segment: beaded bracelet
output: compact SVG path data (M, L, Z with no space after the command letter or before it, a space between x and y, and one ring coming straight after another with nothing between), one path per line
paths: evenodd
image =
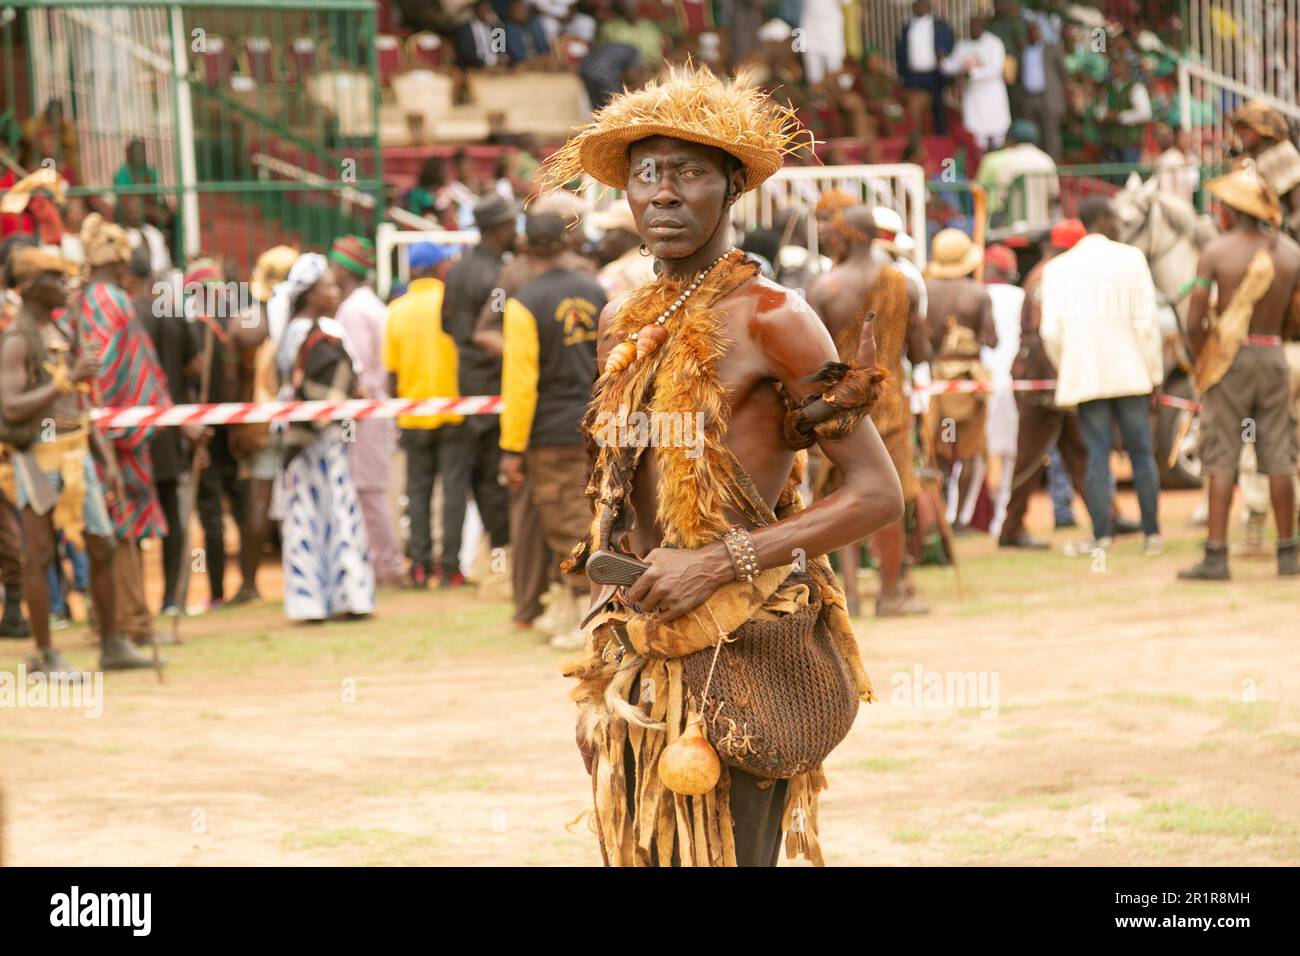
M753 583L754 576L761 570L750 532L742 527L737 526L732 528L724 535L723 540L735 569L735 579Z

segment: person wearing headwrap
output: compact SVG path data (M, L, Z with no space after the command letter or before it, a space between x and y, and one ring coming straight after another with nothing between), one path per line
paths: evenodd
M826 785L822 762L848 730L860 702L874 699L828 554L901 518L904 500L897 476L874 426L866 419L887 376L870 348L844 364L826 327L798 293L760 277L758 264L730 245L731 207L812 143L791 110L757 88L746 70L729 80L689 67L674 67L642 89L618 94L544 163L544 182L555 188L587 176L626 193L638 234L655 260L657 278L608 304L597 322L597 381L581 430L594 459L587 491L595 514L565 568L602 585L587 616L585 653L565 669L577 682L578 744L592 779L595 827L607 865L774 866L785 835L787 853L823 863L817 831L817 793ZM718 674L735 677L724 638L744 627L743 640L822 642L823 660L842 676L835 690L817 698L785 693L795 674L778 665L721 693L704 675L719 654ZM816 443L844 477L840 488L806 511L799 496L807 449ZM693 781L671 772L684 748L683 734L702 732L719 761Z
M165 377L147 332L135 319L134 310L123 288L132 248L123 229L93 212L82 222L81 237L90 279L70 307L64 323L75 323L71 333L100 350L101 364L95 385L95 404L102 407L150 406L167 408L173 405ZM119 428L108 430L124 483L124 495L112 505L117 539L126 543L120 551L116 572L123 599L118 614L120 631L140 642L153 638L152 617L144 600L143 575L138 542L142 538L166 535L168 527L154 484L150 444L154 428Z
M388 309L371 288L367 280L375 265L374 242L357 236L344 236L335 240L328 256L343 297L335 316L346 332L349 343L357 359L360 382L374 400L391 398L382 358ZM395 530L389 495L389 464L395 453L395 428L392 418L370 418L357 423L355 439L349 446L349 464L364 516L377 580L382 585L401 585L403 577L402 559Z
M1240 159L1252 161L1259 173L1281 200L1286 228L1293 237L1300 237L1300 152L1292 141L1289 128L1282 114L1261 100L1250 100L1229 117L1230 124L1240 141L1243 153Z
M231 452L240 464L240 476L248 479L248 505L240 536L241 587L230 603L259 600L256 579L270 529L270 509L277 478L281 471L280 433L267 423L244 423L231 426L229 438ZM257 258L248 286L252 300L249 310L228 325L228 331L240 354L238 397L239 402L267 402L276 400L279 388L276 372L276 342L270 335L267 308L275 287L286 279L299 254L293 247L278 245L267 250Z
M283 523L281 527L285 614L292 620L315 621L370 615L375 607L375 579L363 512L352 480L346 446L354 436L355 423L324 421L291 424L285 434ZM343 327L333 318L340 301L340 289L326 258L310 252L297 258L285 281L276 287L267 309L287 321L276 353L282 399L294 401L340 401L364 396Z
M66 261L49 251L23 247L6 264L6 282L18 290L23 302L15 324L0 340L0 448L9 461L0 468L0 488L19 506L23 531L22 582L38 654L28 669L55 675L76 673L51 643L48 564L54 559L56 527L78 546L84 541L89 560L89 580L101 646L100 670L150 667L150 661L117 632L114 529L105 487L120 501L123 486L109 441L89 423L89 394L103 363L95 345L55 319L56 311L64 308L67 298L65 279L73 269Z

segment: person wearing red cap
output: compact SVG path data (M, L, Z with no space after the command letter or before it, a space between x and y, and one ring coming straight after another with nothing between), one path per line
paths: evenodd
M1076 412L1055 406L1052 390L1015 392L1019 417L1015 471L1005 517L999 535L999 547L1045 549L1049 545L1030 536L1023 525L1030 496L1041 483L1048 453L1055 442L1058 447L1076 493L1083 497L1087 455ZM1047 356L1039 332L1041 317L1041 281L1045 264L1056 255L1073 247L1087 232L1077 219L1061 220L1052 227L1042 248L1042 258L1025 277L1020 333L1020 348L1012 367L1012 379L1053 380L1057 371Z

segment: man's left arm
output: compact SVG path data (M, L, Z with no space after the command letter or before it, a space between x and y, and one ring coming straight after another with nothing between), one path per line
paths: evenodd
M864 416L851 432L834 440L818 435L817 444L843 477L842 487L802 511L750 533L761 570L789 564L797 552L812 558L861 540L903 516L904 504L899 478L872 421ZM780 382L796 405L821 391L818 383L807 380L839 360L833 341L821 320L806 304L788 303L785 307L760 314L752 324L773 378ZM725 545L719 541L694 550L656 548L645 557L652 566L629 592L629 600L646 608L657 608L663 620L673 620L700 605L720 587L735 580L735 570Z

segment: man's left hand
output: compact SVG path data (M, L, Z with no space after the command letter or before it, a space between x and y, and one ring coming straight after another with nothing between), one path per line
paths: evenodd
M734 579L734 569L724 545L719 543L694 550L663 548L653 549L644 559L650 566L628 591L628 600L647 613L658 613L662 620L668 621L684 615L706 601L718 588Z

